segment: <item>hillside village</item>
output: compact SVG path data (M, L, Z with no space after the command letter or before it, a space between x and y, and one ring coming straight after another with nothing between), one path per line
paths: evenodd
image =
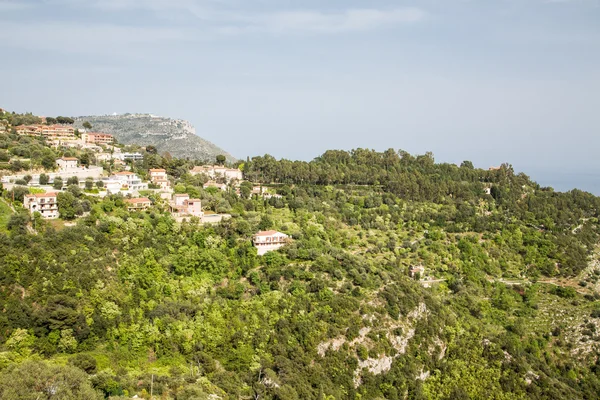
M185 180L192 179L205 194L221 192L247 197L257 196L266 200L283 197L262 186L246 181L238 165L225 165L225 157L217 157L218 164L194 165L204 162L198 159L187 166L178 166L174 174L169 174L166 168L152 168L149 164L161 158L153 146L120 145L111 134L93 131L89 122L83 124L86 128L77 130L73 126L74 119L66 117L38 117L31 115L14 115L0 109L0 133L8 134L10 140L0 152L0 182L12 208L17 209L21 207L28 211L32 219L39 218L47 220L59 219L69 221L89 215L90 199L111 199L121 203L128 212L145 212L153 210L170 214L179 222L192 218L198 219L200 223L217 223L232 216L227 211L214 206L205 209L198 189L192 197L186 191ZM273 242L264 253L283 246L285 241ZM61 201L61 197L73 195L81 201ZM259 232L256 239L259 243L266 234ZM73 213L73 203L78 203L82 206ZM10 121L22 122L14 127ZM276 232L276 236L287 235Z

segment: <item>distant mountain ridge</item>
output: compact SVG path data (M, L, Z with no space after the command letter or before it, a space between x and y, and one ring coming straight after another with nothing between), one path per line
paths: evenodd
M93 131L108 133L114 135L119 142L124 144L153 145L158 149L159 153L168 152L174 157L196 159L208 161L214 161L216 156L220 154L225 155L228 161L237 161L234 157L221 148L197 135L194 126L188 121L175 119L148 114L123 114L121 115L86 116L77 117L75 123L76 128L82 129L85 121L90 122Z

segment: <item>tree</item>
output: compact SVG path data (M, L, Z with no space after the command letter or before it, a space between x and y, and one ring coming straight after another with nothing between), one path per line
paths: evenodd
M86 177L85 186L86 190L92 190L94 185L94 182L93 178L89 177L87 179Z
M157 154L158 152L156 146L151 145L147 145L146 148L146 152L150 154Z
M472 162L467 160L466 160L462 162L460 166L461 168L474 169L474 166Z
M44 173L41 173L39 177L39 184L42 185L46 185L48 184L50 179L48 175Z
M74 123L74 119L69 117L58 116L56 119L59 124L72 124Z
M23 178L28 185L31 182L32 178L32 176L28 174L29 175L27 175Z
M22 203L24 200L24 196L29 193L29 188L25 186L15 186L12 190L13 197L15 201L18 201Z
M10 167L11 171L16 172L20 171L25 168L25 164L18 160L13 160L15 161L11 162Z
M83 153L82 153L79 158L79 161L82 166L89 167L89 166L91 163L91 155L87 152Z
M53 188L57 190L61 190L63 186L63 181L61 177L55 177L53 183Z
M104 182L100 180L96 182L97 189L98 188L100 189L104 187Z
M81 197L82 193L82 191L79 185L69 185L66 190L70 193L77 198Z
M69 177L67 181L67 185L78 185L79 183L78 177L76 176L71 176L73 177Z
M28 214L20 213L22 214L12 214L9 219L7 226L8 230L15 233L24 234L27 232L27 225L29 222L30 218Z
M240 194L242 198L247 199L250 197L253 187L251 183L246 181L245 181L240 184Z
M79 215L83 214L83 209L80 203L76 197L70 192L62 192L58 194L57 199L60 217L66 220L70 220L75 219Z
M83 127L88 130L91 130L92 128L92 126L90 122L89 121L85 121L84 123L83 121Z
M58 122L56 118L50 117L46 117L46 124L49 125L53 125L58 123L56 122Z
M69 360L69 364L79 368L89 374L93 374L96 373L97 366L97 362L95 358L89 355L85 354L78 354Z
M47 170L51 170L55 168L56 164L55 158L51 155L49 154L45 154L47 155L44 155L41 161L41 164L43 168Z
M46 399L75 400L99 400L103 398L101 394L93 389L85 372L73 366L66 366L52 365L42 361L28 361L22 364L11 366L0 375L0 399L18 399L29 400Z
M217 154L216 159L217 164L221 165L225 165L224 164L226 160L226 157L223 155L218 155Z

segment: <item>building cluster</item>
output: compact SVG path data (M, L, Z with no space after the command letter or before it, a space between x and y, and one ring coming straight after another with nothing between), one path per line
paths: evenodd
M51 146L69 145L108 145L113 143L114 139L112 135L103 133L83 133L80 140L75 134L75 128L69 125L54 124L52 125L37 124L33 125L21 125L14 128L18 135L45 137L48 142Z
M28 136L38 136L45 137L49 144L55 146L61 145L65 142L70 142L78 140L75 134L75 130L72 126L55 124L51 125L35 124L37 125L22 125L15 127L17 134Z
M98 166L80 167L77 157L62 157L56 160L58 172L48 172L50 186L56 177L65 181L74 176L79 178L80 186L88 178L103 182L97 186L102 190L96 195L101 196L113 194L121 194L128 197L126 200L128 211L144 211L152 206L152 201L145 197L138 197L141 191L149 191L149 183L154 187L154 191L162 198L168 201L168 208L175 218L199 217L204 223L214 223L231 216L226 214L220 215L207 215L203 212L201 199L192 199L188 194L174 194L166 169L149 169L149 182L144 182L142 178L135 173L127 170L113 173L106 178L103 168ZM202 173L214 179L205 184L204 188L216 187L220 190L226 190L230 187L236 188L239 195L239 183L243 177L241 171L219 166L196 167L190 172L194 174ZM25 207L32 213L38 211L45 218L58 218L58 209L55 192L41 195L26 195ZM253 240L260 254L275 250L285 244L288 239L287 235L277 232L258 232ZM135 159L143 156L138 153L121 153L117 150L110 153L99 153L97 159L102 159L101 155L108 155L113 159ZM254 186L251 194L268 198L281 196L268 193L267 188L260 186ZM10 183L23 178L20 176L4 176L2 182ZM41 175L33 175L31 181L34 185L39 183ZM93 140L89 136L85 136L85 140ZM91 133L84 135L95 135Z

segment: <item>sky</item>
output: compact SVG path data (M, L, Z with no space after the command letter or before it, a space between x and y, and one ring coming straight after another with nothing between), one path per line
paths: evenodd
M309 160L329 149L370 148L380 150L395 148L419 155L432 150L437 161L460 163L467 159L483 169L506 162L542 183L565 191L575 186L600 195L600 29L600 0L142 0L0 0L0 107L19 112L29 111L39 115L81 115L144 112L188 120L196 127L197 133L239 158L267 154L280 158Z

